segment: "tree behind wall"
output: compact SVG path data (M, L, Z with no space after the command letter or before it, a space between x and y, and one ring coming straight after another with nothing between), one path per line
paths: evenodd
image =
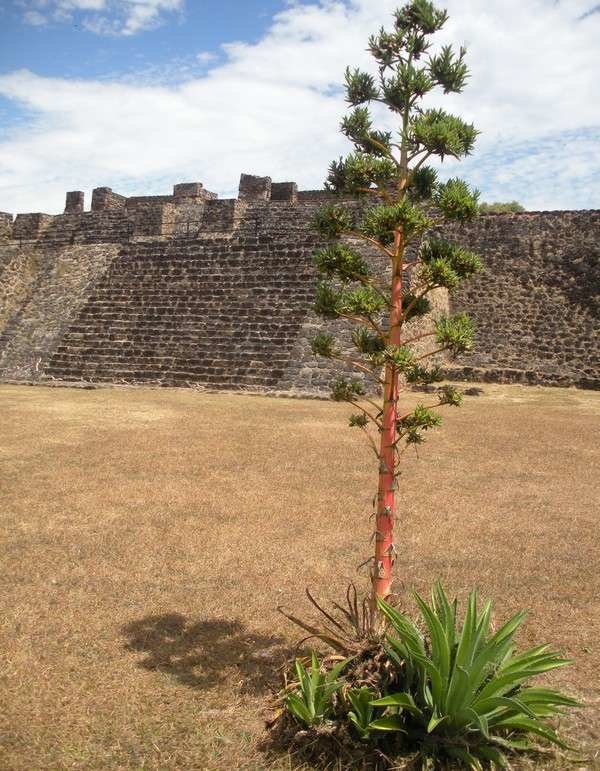
M340 203L324 207L316 218L316 228L331 241L314 256L320 277L314 309L326 319L347 319L353 326L354 353L348 354L329 332L319 333L311 343L315 354L339 360L359 373L357 378L342 377L333 384L333 398L355 405L349 424L364 432L376 456L379 470L375 517L375 548L371 563L371 609L375 619L377 597L387 598L391 592L393 568L397 553L394 534L398 503L407 495L399 484L401 456L409 446L422 444L425 432L442 420L433 407L460 404L462 394L449 384L437 387L435 404L421 404L406 413L398 404L401 384L428 385L443 380L439 368L431 365L432 358L445 352L455 355L471 349L473 333L471 322L465 314L440 318L431 332L415 332L409 322L430 312L429 294L439 288L450 290L480 269L479 256L429 233L447 220L468 220L478 214L478 193L457 177L441 183L427 161L430 157L460 159L471 152L478 132L473 125L440 109L425 108L423 98L436 87L446 93L461 92L468 77L464 48L443 47L436 53L430 53L431 37L447 22L447 13L426 0L414 0L395 12L393 29L381 31L369 39L369 50L377 66L377 76L349 67L346 72L346 99L352 109L341 123L341 131L355 145L352 153L331 164L326 185L331 192L360 196L365 204L357 216L355 207ZM354 238L380 251L390 266L389 276L375 275L366 260L351 246ZM391 113L396 131L375 129L370 107L381 104ZM427 351L417 354L413 344L432 343Z
M524 212L525 208L517 201L512 201L508 202L491 202L493 203L482 202L479 207L480 213L517 213Z

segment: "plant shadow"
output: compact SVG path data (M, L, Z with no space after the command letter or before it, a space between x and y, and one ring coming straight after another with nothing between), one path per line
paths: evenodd
M247 630L240 620L209 619L193 622L177 613L148 616L125 625L121 631L126 640L125 650L148 654L137 665L147 670L165 672L188 687L205 689L217 686L226 681L229 686L235 685L239 693L259 695L278 685L278 672L296 650L283 636L263 635Z

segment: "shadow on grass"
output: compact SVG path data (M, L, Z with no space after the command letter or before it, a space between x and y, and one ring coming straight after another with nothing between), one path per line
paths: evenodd
M144 669L168 673L184 685L194 688L211 688L227 681L229 685L236 684L242 694L260 694L280 684L279 669L293 654L295 650L283 637L262 635L247 631L239 620L211 619L193 622L180 614L173 613L146 617L123 626L121 631L126 640L126 650L148 654L138 665Z

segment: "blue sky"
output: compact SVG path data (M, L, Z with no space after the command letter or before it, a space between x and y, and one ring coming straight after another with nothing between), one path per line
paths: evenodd
M233 40L258 41L271 24L273 15L285 8L286 3L281 0L258 0L254 2L239 0L205 0L183 3L171 10L164 10L146 26L136 30L134 34L102 34L92 31L98 19L120 19L126 23L126 12L117 12L115 3L104 12L93 12L74 7L67 17L53 15L52 3L20 2L10 0L2 4L0 38L0 68L2 72L26 68L46 76L103 78L137 72L145 68L166 67L176 58L194 65L192 73L201 73L203 68L196 58L199 51L219 53L221 43Z
M0 6L0 211L61 211L66 189L90 190L103 184L125 194L165 193L178 181L200 181L223 196L234 196L240 172L269 174L276 180L295 179L303 188L320 187L330 160L349 150L336 128L345 108L339 87L347 63L370 66L364 48L368 34L389 21L395 0L246 0L5 0ZM590 0L446 0L452 18L441 39L468 46L472 78L464 94L432 101L473 121L483 131L474 155L459 166L460 173L479 187L485 200L519 200L531 209L600 208L600 102L596 93L600 74L600 5ZM442 176L459 173L456 164L444 164Z

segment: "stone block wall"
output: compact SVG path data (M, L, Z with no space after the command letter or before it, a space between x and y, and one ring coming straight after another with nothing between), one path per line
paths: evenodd
M172 203L153 202L151 200L143 203L139 203L130 211L128 207L128 218L130 226L130 237L159 236L171 232L174 216L174 208Z
M181 183L174 185L173 192L173 199L175 203L183 203L193 201L198 201L211 200L217 198L216 194L204 189L203 184L198 182L194 182L192 183Z
M309 202L318 202L322 204L327 202L331 200L331 194L324 190L308 190L306 191L298 191L298 201L302 203Z
M485 271L452 295L452 309L468 311L476 324L477 339L475 352L458 360L452 375L461 378L598 388L600 379L600 211L578 212L542 212L483 216L469 225L446 228L445 234L483 255Z
M34 249L20 252L17 256L23 267L14 273L20 275L20 281L8 282L0 275L1 286L5 288L4 307L11 307L12 312L5 316L4 323L0 328L0 377L12 380L38 380L44 378L46 364L65 333L78 309L85 302L88 290L97 282L118 251L118 245L107 245L78 246L49 251Z
M0 212L0 240L2 240L10 238L12 234L13 215L5 212Z
M31 286L35 280L43 261L43 255L40 251L28 248L22 249L16 243L0 243L0 340L11 317L17 313L27 298Z
M298 190L296 182L283 182L281 183L272 183L271 188L271 201L285 201L296 202L298 199Z
M323 392L340 372L337 365L313 357L309 342L319 328L331 326L350 346L350 328L341 323L324 324L311 311L316 279L311 256L320 243L311 226L316 211L332 197L324 191L298 191L294 182L272 182L270 178L242 174L238 199L220 200L200 183L178 183L171 195L124 197L105 187L94 190L91 212L83 211L83 196L78 190L67 194L66 214L53 216L42 214L0 215L0 374L3 379L58 379L194 384L217 388ZM449 378L600 387L599 303L600 211L486 215L465 226L445 226L441 234L482 254L486 270L450 297L440 292L431 317L420 322L419 331L430 329L434 318L453 310L470 312L477 326L476 352L446 365ZM355 244L381 275L388 270L378 253ZM344 200L359 213L361 202Z
M50 215L39 213L29 213L25 214L18 214L12 226L12 238L18 240L35 240L41 237L45 229L52 223L54 218Z

